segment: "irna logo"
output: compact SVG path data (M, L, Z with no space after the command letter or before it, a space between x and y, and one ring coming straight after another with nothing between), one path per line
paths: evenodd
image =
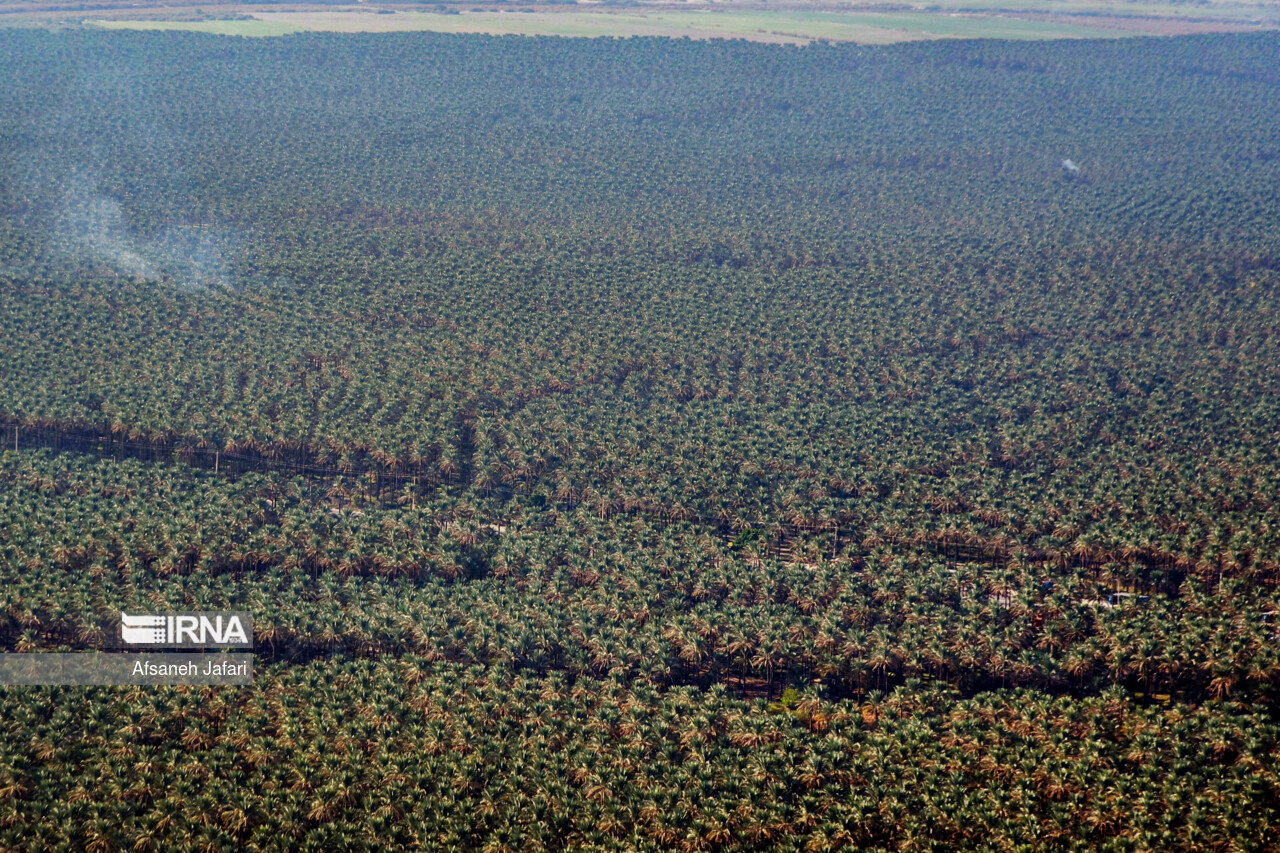
M131 646L143 645L181 648L252 647L252 618L248 612L201 612L145 614L130 614L121 612L121 637L124 643Z

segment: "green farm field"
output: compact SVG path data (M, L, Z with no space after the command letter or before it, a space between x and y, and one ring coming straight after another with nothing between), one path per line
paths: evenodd
M895 13L687 11L642 11L623 13L606 12L534 13L481 12L457 15L426 13L402 13L391 16L354 15L349 13L314 13L264 12L257 16L265 24L288 24L303 29L341 32L419 30L480 33L575 36L687 36L693 38L745 38L760 41L811 41L817 39L871 43L881 43L943 37L990 37L1024 39L1076 37L1106 37L1125 33L1101 28L988 16L948 15L920 12Z

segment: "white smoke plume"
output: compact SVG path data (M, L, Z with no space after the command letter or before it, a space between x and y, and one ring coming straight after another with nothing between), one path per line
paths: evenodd
M73 253L141 280L166 282L188 289L233 287L234 282L230 264L238 242L224 230L207 226L171 226L154 235L144 237L131 233L122 206L118 200L99 192L97 182L83 176L75 176L68 183L57 210L54 232Z

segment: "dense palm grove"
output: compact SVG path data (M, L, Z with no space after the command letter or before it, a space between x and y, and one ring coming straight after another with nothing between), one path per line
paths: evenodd
M29 850L422 848L467 850L1266 849L1280 832L1280 528L1280 259L1277 38L1265 35L1067 44L939 43L882 48L425 35L301 36L256 41L178 34L0 32L0 447L0 634L6 651L101 648L123 610L251 609L259 664L252 688L7 688L0 700L0 848Z

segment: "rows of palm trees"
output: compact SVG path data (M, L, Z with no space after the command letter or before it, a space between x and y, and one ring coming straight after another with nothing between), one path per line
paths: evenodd
M872 58L825 47L784 57L768 49L630 44L607 63L592 45L506 48L427 37L429 63L401 44L379 62L419 98L390 97L351 42L312 36L306 79L343 94L320 104L287 57L302 46L211 46L200 39L6 34L4 113L29 179L0 187L13 222L0 239L6 305L0 420L102 430L140 441L454 481L464 473L480 492L539 489L610 512L634 508L748 525L778 521L857 524L886 505L965 532L1101 562L1127 548L1155 563L1275 564L1276 542L1255 521L1269 512L1276 410L1273 215L1209 215L1195 206L1205 194L1241 206L1274 176L1269 122L1250 87L1267 74L1264 38L1145 44L1147 62L1094 45L1040 47L1054 58L974 45L915 47ZM239 290L134 280L45 220L78 208L77 192L113 214L106 236L139 253L169 229L210 222L239 234L225 270ZM1096 178L1068 185L1043 176L1045 144L1067 141L1097 151ZM1123 115L1164 115L1172 150L1153 168L1141 133ZM240 86L247 68L279 85L267 135L261 105ZM539 51L589 89L569 97L530 69ZM59 86L87 57L112 65L117 85ZM475 50L492 73L474 78L443 58ZM1063 83L1092 96L1067 108L1040 89ZM1040 116L1034 143L999 116ZM995 173L960 167L968 159L1005 161ZM899 98L909 79L933 108ZM43 97L66 99L55 116L34 108ZM1194 183L1174 180L1181 163L1197 163ZM1213 497L1197 494L1203 481L1226 476ZM1161 201L1165 217L1125 207ZM192 102L219 104L205 116L185 109ZM768 69L766 85L742 69Z
M588 506L569 512L502 501L467 503L445 493L405 506L358 505L358 496L256 473L234 480L185 468L61 455L7 452L0 473L0 522L6 529L0 632L15 650L98 646L123 610L243 607L254 611L261 652L271 659L418 653L430 659L597 676L638 677L662 684L725 684L742 693L774 694L788 684L820 681L835 695L859 695L919 676L946 681L967 691L1017 685L1079 694L1116 684L1193 699L1271 696L1280 668L1269 611L1280 609L1276 589L1244 574L1204 578L1193 572L1172 588L1146 584L1142 565L960 561L911 540L862 542L832 558L821 540L797 539L775 554L764 537L741 534L729 541L717 528L694 522L653 523L643 516L601 517Z
M7 690L0 720L0 847L7 849L441 849L446 850L1267 849L1280 825L1277 759L1280 401L1275 131L1273 34L1054 45L940 44L871 49L661 41L513 40L425 35L219 40L196 35L0 30L0 425L0 558L0 649L99 649L125 610L247 609L255 614L258 683L229 690ZM40 451L45 436L72 437L77 454Z
M1273 718L1237 704L1146 706L1116 691L1079 701L1023 691L965 699L926 683L868 696L860 707L795 692L770 706L733 699L723 689L658 691L643 682L521 675L505 670L386 658L263 668L251 689L30 690L0 725L0 843L11 849L159 849L364 850L419 847L447 850L773 850L910 849L923 847L1199 850L1230 846L1264 849L1273 837L1280 784L1274 760L1280 732Z
M199 448L204 464L247 454L260 467L310 465L430 488L462 482L482 498L519 492L546 501L669 518L698 518L731 529L768 526L890 531L1094 565L1134 561L1165 572L1275 573L1280 567L1275 529L1260 522L1276 510L1270 483L1279 475L1271 432L1280 390L1273 359L1274 319L1265 302L1275 283L1264 270L1244 290L1202 286L1182 258L1155 247L1115 244L1108 265L1081 247L1043 247L1014 261L989 261L990 247L912 265L920 277L951 289L949 308L933 310L933 290L915 282L902 257L878 257L888 268L872 279L856 267L780 272L673 266L650 258L606 261L529 255L498 259L462 252L383 264L379 288L286 286L230 298L156 292L147 284L95 281L40 297L14 284L10 325L25 351L0 382L0 407L23 435L62 429L98 430L170 451ZM1115 312L1112 277L1155 267L1161 278L1131 282L1163 306ZM1014 282L997 314L988 308L991 275ZM1061 284L1031 290L1036 271L1060 267ZM134 356L115 358L124 340ZM776 308L755 318L760 302Z

